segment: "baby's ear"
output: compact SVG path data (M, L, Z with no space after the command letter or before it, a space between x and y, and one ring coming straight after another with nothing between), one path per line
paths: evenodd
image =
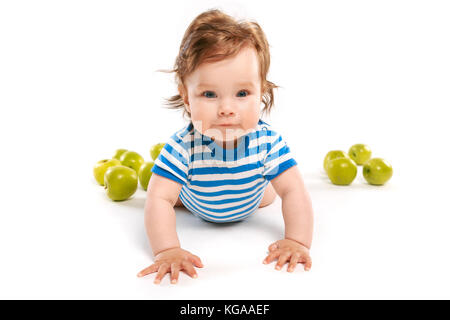
M187 91L181 83L178 87L178 91L183 101L188 112L190 112L189 102L188 97Z

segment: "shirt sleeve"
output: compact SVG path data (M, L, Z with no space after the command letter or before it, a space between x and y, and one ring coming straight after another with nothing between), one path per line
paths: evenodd
M161 176L165 177L186 186L188 173L189 156L184 146L184 143L175 133L165 144L158 157L155 161L151 171Z
M268 149L268 151L264 159L264 167L263 176L269 181L273 179L289 168L297 164L290 151L290 149L280 134L276 134Z

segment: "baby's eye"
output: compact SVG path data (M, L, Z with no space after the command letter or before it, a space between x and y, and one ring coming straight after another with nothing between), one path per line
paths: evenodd
M242 90L238 93L238 97L245 97L249 94L247 90Z
M207 98L214 98L215 96L214 92L210 91L206 91L202 93L202 97L203 96Z

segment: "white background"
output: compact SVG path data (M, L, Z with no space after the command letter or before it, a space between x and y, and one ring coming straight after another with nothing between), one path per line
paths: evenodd
M449 182L448 109L450 105L450 4L445 1L255 1L1 1L0 6L0 135L1 139L0 270L0 298L7 299L304 299L383 299L450 298L449 218ZM130 201L112 203L93 179L92 168L99 159L110 158L118 147L137 151L150 161L149 147L166 139L185 124L181 113L163 108L163 99L175 93L173 75L155 71L172 68L186 27L198 14L214 6L238 18L255 19L263 28L271 46L272 63L268 79L283 87L275 92L275 111L265 119L284 136L294 154L313 202L315 217L314 239L312 249L313 269L305 274L300 264L293 274L262 264L268 245L284 236L280 199L238 224L218 225L204 222L182 209L177 209L177 229L182 247L201 257L205 266L195 280L182 273L178 285L171 285L167 276L160 285L153 285L153 275L137 279L136 273L153 262L143 223L145 192L140 188ZM366 143L373 149L373 156L386 158L394 168L393 178L383 187L369 186L363 179L360 168L355 182L347 187L332 186L322 170L322 159L330 149L348 149L353 143Z

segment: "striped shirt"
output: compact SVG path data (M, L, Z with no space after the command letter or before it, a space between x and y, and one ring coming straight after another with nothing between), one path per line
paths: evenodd
M292 156L289 148L280 135L274 131L270 125L259 119L257 126L252 131L239 138L237 148L223 148L210 138L196 130L191 122L182 129L171 136L164 146L154 164L152 172L177 182L182 185L179 197L184 206L195 215L205 220L213 222L230 222L244 219L256 211L263 197L265 189L269 182L287 169L297 164Z

